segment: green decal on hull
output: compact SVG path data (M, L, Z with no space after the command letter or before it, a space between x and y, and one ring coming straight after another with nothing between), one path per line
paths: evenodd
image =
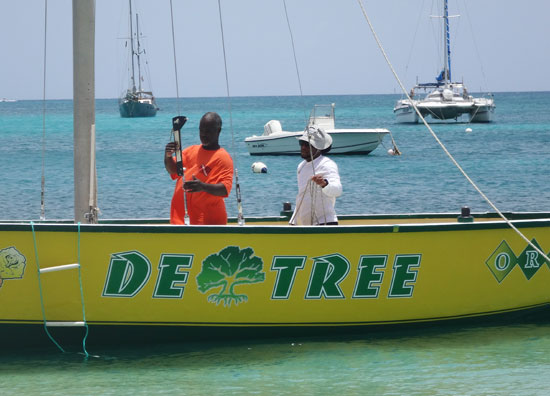
M23 277L26 264L26 260L25 256L18 251L15 247L11 246L0 250L0 286L1 288L4 280L13 279L20 279Z
M234 288L238 285L262 282L266 279L263 270L263 262L261 258L254 256L254 250L249 247L241 250L236 246L228 246L218 253L210 255L203 260L202 265L202 270L196 278L198 289L201 293L205 293L209 290L215 288L220 288L219 293L215 293L208 296L208 301L217 304L223 302L224 306L229 307L233 303L237 305L248 300L247 294L236 294Z
M387 259L387 255L366 255L361 256L358 268L358 275L354 289L353 298L378 298L380 288L383 278L383 274L382 270L386 267Z
M390 289L388 293L388 298L395 298L412 297L421 260L421 255L415 254L410 255L397 255L395 258L393 268L393 274Z
M345 257L337 253L335 254L327 255L313 258L314 262L305 298L308 299L319 299L322 297L329 299L343 299L345 297L339 285L342 280L346 277L350 269L350 263Z
M277 276L271 299L280 299L285 300L289 298L296 277L297 271L303 269L307 258L306 256L274 256L271 268L272 271L277 271Z
M181 298L184 293L184 289L188 279L188 271L184 271L184 269L190 269L193 261L193 255L179 254L162 254L158 265L159 273L153 296L155 298Z
M151 264L146 256L136 251L129 251L120 253L112 254L103 293L103 296L114 297L133 297L142 289L149 279L151 272Z
M264 283L267 274L263 271L263 259L257 256L251 247L228 246L216 253L210 254L202 261L200 271L195 277L198 291L204 294L211 291L207 298L208 302L229 307L248 301L249 295L237 292L234 288L255 283ZM290 256L273 256L270 270L276 274L271 293L271 300L287 300L291 297L299 271L308 271L305 295L293 297L308 300L333 299L348 299L340 285L350 275L351 265L349 259L338 252L310 258L314 262L306 269L308 257L304 255ZM152 267L150 260L138 250L112 254L103 291L103 297L131 298L140 293L151 277ZM151 297L165 299L183 299L189 279L189 275L194 261L194 254L164 253L160 256L154 291ZM383 281L389 259L389 255L361 255L357 269L353 273L355 284L351 298L355 299L378 298ZM418 254L395 254L391 280L387 298L412 298L417 278L422 256Z
M512 270L516 265L519 266L527 280L530 280L545 263L550 267L550 265L533 247L529 245L523 250L521 254L517 257L509 246L506 241L502 241L494 252L489 257L486 261L486 264L491 272L500 284L504 279ZM531 241L538 249L542 250L536 239L532 239Z
M517 262L524 274L527 280L531 279L539 269L545 262L544 258L531 246L529 244L522 252L518 257ZM539 245L535 239L530 241L540 250L541 249Z

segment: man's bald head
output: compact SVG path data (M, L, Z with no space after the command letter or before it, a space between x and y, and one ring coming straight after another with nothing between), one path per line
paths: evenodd
M204 114L200 121L199 128L200 138L203 148L210 150L219 148L219 144L218 141L222 126L222 122L221 118L218 113L212 112L208 112Z
M203 130L206 132L211 132L220 133L222 126L222 121L220 115L215 112L208 112L203 115L200 121L199 129L202 131Z

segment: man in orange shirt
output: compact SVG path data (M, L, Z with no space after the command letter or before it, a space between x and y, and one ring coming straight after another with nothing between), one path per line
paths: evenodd
M177 180L171 204L170 224L185 224L184 219L186 210L183 195L185 190L188 214L191 224L199 224L222 225L227 224L227 215L224 200L231 192L233 177L233 162L226 150L220 147L219 140L222 124L221 116L214 112L208 112L201 118L199 128L199 135L202 144L188 147L182 151L182 160L184 169L185 183L177 173L176 161L174 154L178 148L176 142L171 142L166 145L164 159L165 167L173 180Z

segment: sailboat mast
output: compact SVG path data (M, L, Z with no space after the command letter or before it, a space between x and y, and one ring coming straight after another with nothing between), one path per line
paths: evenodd
M131 80L132 78L132 92L135 93L136 91L135 78L134 57L135 53L134 48L133 31L132 12L132 2L133 1L129 0L129 7L130 17L129 15L130 23L130 33L131 55L131 59L132 75Z
M95 0L72 0L73 14L73 61L74 143L74 222L97 223L97 195L95 157L95 80L94 76L95 20Z
M140 56L141 51L140 46L140 40L139 25L138 14L136 14L136 31L137 49L136 58L137 56L138 76L138 84L140 93L142 90L141 81L141 77Z
M450 36L449 23L448 4L448 0L444 0L444 14L443 16L444 22L444 79L446 84L452 82L451 75L451 65Z

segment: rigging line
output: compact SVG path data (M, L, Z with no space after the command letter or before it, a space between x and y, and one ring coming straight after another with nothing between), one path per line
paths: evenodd
M546 260L550 263L550 258L539 248L528 239L520 230L515 227L482 191L457 162L429 125L418 109L416 105L410 97L389 59L369 18L364 7L362 0L357 0L359 5L377 44L391 71L405 95L413 106L417 114L436 141L457 168L473 187L481 196L495 211L507 224L514 231Z
M297 76L300 93L300 97L302 101L302 109L304 113L305 129L307 132L311 119L311 115L308 120L307 114L305 108L305 103L301 81L298 63L296 53L294 40L286 3L286 0L282 0L284 8L286 20L289 32L293 54L293 57ZM313 176L316 174L314 164L312 159L311 163ZM313 224L313 194L312 196L312 209L311 219ZM310 158L313 157L311 149L312 146L310 144ZM309 133L308 134L308 143L311 143ZM298 206L295 211L299 210ZM302 200L299 204L301 205ZM311 193L313 193L313 189ZM305 196L305 190L304 193Z
M173 9L173 5L172 0L170 0L171 33L172 35L172 45L174 65L175 78L176 92L176 98L177 112L178 116L181 116L180 100L179 91L178 73L176 53L175 38L174 26ZM185 226L190 224L186 193L184 186L185 180L185 175L182 173L181 177L182 181L182 191L184 208L185 208L184 222ZM181 145L180 132L176 132L172 127L170 134L170 138L174 137L174 141L177 141L179 147L176 148L180 154L182 149Z
M437 65L434 71L435 71L436 75L439 75L441 68L440 62L443 57L440 45L442 38L442 33L438 23L436 27L432 21L434 19L430 17L431 38L433 41L433 45L436 49L436 53L438 61L437 60ZM434 15L441 15L442 11L439 8L439 3L437 3L437 8ZM434 4L433 0L430 8L430 13L434 12Z
M152 79L152 75L150 71L148 58L149 59L148 55L145 48L150 48L149 45L148 36L144 36L142 32L140 35L141 39L144 43L141 50L143 55L143 61L145 65L144 68L144 73L146 76L146 82L147 80L146 88L148 87L150 92L156 91L153 89L154 85ZM148 29L147 20L143 19L139 21L142 27L141 32L145 31L147 32L151 31ZM137 13L137 6L136 11Z
M81 224L82 223L78 222L78 226L77 231L78 229L77 240L77 261L79 265L78 268L78 277L79 281L80 293L82 308L82 312L83 320L85 327L85 334L82 343L82 347L86 358L88 358L89 354L86 348L86 341L89 334L89 328L88 324L86 320L85 307L84 292L83 294L82 280L81 265L82 267L81 258Z
M171 24L172 44L174 64L175 80L176 88L177 108L177 112L178 116L181 115L180 103L179 88L178 78L177 63L176 52L175 41L174 24L173 11L173 7L172 0L170 0L170 8Z
M420 11L418 18L415 30L413 37L411 48L409 54L406 65L405 70L405 78L407 75L409 66L412 56L414 49L414 44L416 40L416 36L419 28L422 15L422 12L421 13ZM420 8L421 10L422 11L424 7L424 1L426 0L423 0Z
M309 123L305 108L305 103L301 81L297 59L294 40L290 22L287 10L286 1L287 0L283 0L284 9L285 13L286 20L290 36L292 47L293 55L295 66L299 87L301 100L302 100L302 108L304 112L304 119L307 127Z
M315 202L316 192L314 187L314 183L311 178L306 186L306 192L309 187L310 195L310 200L311 204L310 211L310 220L311 224L314 224L314 220L317 220L317 223L320 223L317 213L315 209ZM312 171L313 176L316 176L316 172L313 155L313 147L311 143L311 136L309 132L309 128L306 126L308 133L308 139L309 155ZM322 201L323 211L324 209L324 202ZM325 224L326 222L326 214L325 216ZM304 165L307 166L307 164Z
M480 63L481 71L485 85L485 89L489 90L489 86L488 82L483 66L482 58L481 58L478 46L477 47L477 42L475 38L474 32L466 3L465 1L464 4L464 8L466 13L468 24L470 28L470 32L471 32L474 44L474 46L479 63Z
M42 160L41 183L41 205L40 220L45 220L45 158L46 142L45 144L46 136L46 76L47 44L47 9L48 7L47 0L45 0L44 5L44 42L43 65L43 89L42 112Z
M143 61L144 65L143 69L144 69L143 73L146 77L146 79L141 81L143 82L148 81L144 89L145 91L148 87L150 92L154 92L152 78L149 68L148 55L145 48L149 48L147 37L143 35L142 31L149 31L146 23L145 18L139 21L141 26L140 33L138 39L145 44L140 46L141 49L140 52L143 56ZM137 12L137 6L136 9L136 15L138 15Z
M233 157L235 161L234 171L235 175L235 189L237 202L238 216L238 224L242 226L244 223L244 219L242 207L242 203L239 180L238 177L238 168L236 164L237 158L235 148L235 144L233 124L231 99L230 92L228 73L226 52L221 4L221 0L218 0L218 6L221 35L223 54L225 75L227 98L228 108L230 121L231 141L231 149Z

